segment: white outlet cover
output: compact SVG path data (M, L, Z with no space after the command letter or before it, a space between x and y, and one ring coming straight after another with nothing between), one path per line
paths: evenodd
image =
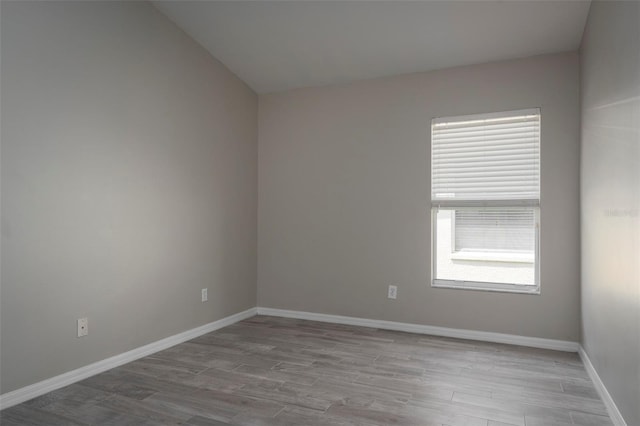
M207 288L203 288L201 292L201 298L202 302L208 301L208 290Z
M88 318L79 318L77 321L77 337L83 337L88 335Z
M396 299L397 297L397 286L395 285L390 285L388 288L388 298L392 299Z

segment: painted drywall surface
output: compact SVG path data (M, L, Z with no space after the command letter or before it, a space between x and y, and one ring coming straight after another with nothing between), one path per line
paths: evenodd
M366 81L347 85L302 89L259 97L258 306L298 310L577 341L579 337L579 63L577 53L563 54ZM520 109L540 106L542 112L541 179L541 295L528 295L430 288L430 119L437 117ZM398 285L398 300L387 299L387 285Z
M257 95L147 2L2 2L2 78L2 198L1 389L3 393L256 306ZM76 318L89 317L89 336L76 338ZM200 288L208 287L209 302L201 303Z
M582 264L582 291L583 345L591 361L628 425L640 425L640 71L640 2L601 2L597 1L592 3L581 50L582 66L581 218Z

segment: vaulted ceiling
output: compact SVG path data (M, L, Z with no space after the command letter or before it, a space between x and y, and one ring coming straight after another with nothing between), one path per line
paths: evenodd
M424 71L556 52L576 50L579 46L590 5L589 1L526 1L351 1L154 1L155 6L159 9L257 92L265 93L301 87L333 84L368 78Z

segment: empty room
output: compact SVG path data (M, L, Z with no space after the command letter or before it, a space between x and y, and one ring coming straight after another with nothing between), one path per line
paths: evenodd
M640 426L640 1L595 0L289 1L34 1L0 0L1 281L0 286L0 425L13 425L491 426Z

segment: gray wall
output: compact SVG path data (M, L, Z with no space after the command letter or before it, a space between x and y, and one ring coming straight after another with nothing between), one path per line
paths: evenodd
M12 3L3 1L1 26L2 188L1 386L3 393L256 306L257 97L248 87L146 2L30 2ZM89 335L79 340L76 336L76 318L89 317ZM200 288L209 288L209 303L200 302Z
M582 291L583 345L600 377L615 401L628 425L640 425L640 72L640 2L592 2L582 47L582 92L581 207L582 239Z
M579 340L579 59L576 52L359 82L347 85L294 90L260 97L259 130L258 306L353 316L575 341ZM541 292L540 296L430 288L430 119L436 117L528 108L542 107ZM398 284L398 300L386 299L387 285Z

